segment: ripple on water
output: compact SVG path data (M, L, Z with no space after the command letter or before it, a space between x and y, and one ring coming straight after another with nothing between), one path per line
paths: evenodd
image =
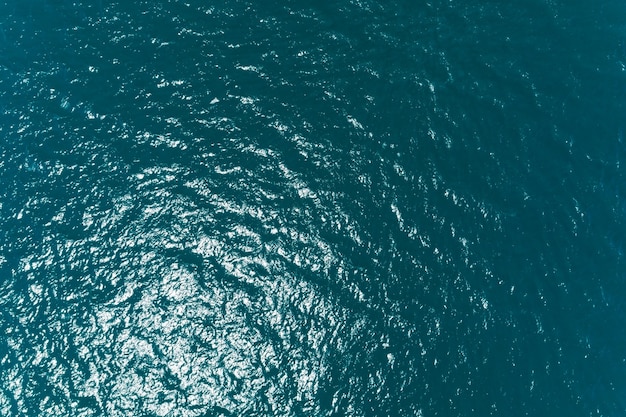
M0 415L138 416L285 415L417 416L516 413L544 414L544 410L595 411L591 399L599 398L608 415L620 405L600 382L591 394L585 388L593 370L609 368L599 351L612 353L602 326L619 304L620 232L620 147L586 148L570 124L581 100L606 84L577 78L580 74L596 79L576 48L562 42L571 25L555 12L569 13L567 7L450 4L414 6L360 1L310 7L303 4L261 8L246 1L209 8L200 1L103 5L39 1L29 6L9 5L0 27L0 51L11 64L0 63L0 131L6 135L0 149L0 332ZM598 74L620 81L603 58L598 61ZM581 120L582 131L602 136L615 123L596 129ZM566 53L557 63L549 58L559 49Z

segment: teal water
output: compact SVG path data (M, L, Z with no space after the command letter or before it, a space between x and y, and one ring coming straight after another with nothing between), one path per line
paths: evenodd
M508 5L493 1L287 1L277 5L247 1L106 1L29 0L0 2L0 415L5 416L575 416L623 416L626 412L626 305L625 224L626 6L621 2L540 0Z

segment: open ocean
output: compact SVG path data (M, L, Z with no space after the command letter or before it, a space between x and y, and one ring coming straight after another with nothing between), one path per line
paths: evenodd
M147 417L345 416L349 417L626 416L626 2L614 0L443 1L365 0L208 1L8 0L0 1L0 417L74 416Z

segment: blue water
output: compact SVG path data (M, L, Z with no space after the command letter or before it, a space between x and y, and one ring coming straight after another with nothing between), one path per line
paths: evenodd
M425 2L360 0L263 2L6 0L0 6L0 416L417 416L626 416L626 266L623 250L626 242L626 4L617 1Z

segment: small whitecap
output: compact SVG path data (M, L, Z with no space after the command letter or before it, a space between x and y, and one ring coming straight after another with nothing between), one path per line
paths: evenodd
M362 124L359 122L353 117L349 115L347 117L348 122L352 124L352 126L358 129L362 130L364 129Z

